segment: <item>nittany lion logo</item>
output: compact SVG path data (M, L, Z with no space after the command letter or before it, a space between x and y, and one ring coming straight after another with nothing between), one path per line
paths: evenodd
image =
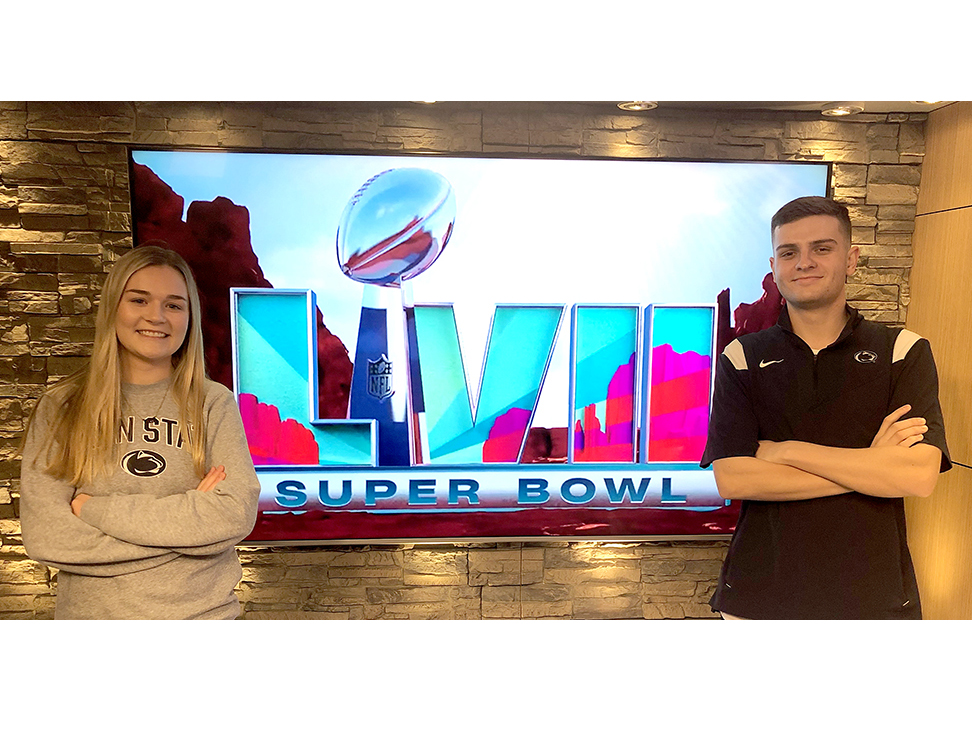
M875 352L868 350L860 350L854 356L855 360L860 363L868 364L876 362L878 357Z
M123 469L132 475L139 477L152 477L160 474L166 469L166 463L163 457L158 453L146 450L139 449L128 453L123 458L121 464Z

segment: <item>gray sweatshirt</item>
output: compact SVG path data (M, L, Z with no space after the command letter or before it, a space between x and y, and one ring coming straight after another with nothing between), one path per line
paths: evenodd
M231 392L218 383L206 381L204 412L207 424L206 467L224 465L227 476L212 492L195 491L201 479L194 472L191 450L179 435L179 409L169 389L169 379L149 385L123 385L123 417L118 431L113 472L79 491L43 472L55 403L49 395L42 398L24 447L21 482L21 524L25 549L31 558L58 569L55 619L234 619L240 614L234 590L243 573L234 547L253 529L260 488L250 457L238 408ZM72 514L71 503L77 492L93 496L81 508L80 518Z

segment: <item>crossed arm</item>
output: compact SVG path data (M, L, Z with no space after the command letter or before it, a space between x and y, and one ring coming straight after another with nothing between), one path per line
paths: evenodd
M220 466L211 468L201 481L195 490L202 492L207 492L213 490L219 482L225 480L225 468L221 464ZM74 515L79 516L82 507L92 496L80 492L71 502L71 508Z
M879 497L928 496L933 491L939 471L942 453L936 446L920 443L927 428L923 418L900 419L911 409L906 405L889 414L868 448L836 448L798 441L773 442L761 440L755 457L730 457L714 461L713 468L719 493L725 498L776 501L799 500L857 492Z
M70 508L80 520L120 540L142 545L167 548L181 554L202 556L218 554L236 545L252 528L255 520L259 485L251 466L248 470L239 460L234 467L238 474L232 486L222 487L228 478L222 466L212 468L195 489L162 497L146 494L121 494L96 496L86 499L75 496Z
M228 538L193 546L187 544L179 546L166 543L166 548L177 554L204 556L217 554L235 546L239 541L239 536L235 535ZM213 491L226 477L225 467L221 465L217 467L212 467L194 490L203 493ZM75 517L81 517L81 510L85 503L94 497L80 492L71 500L71 511ZM137 543L141 543L145 540L140 540L137 535L126 535ZM160 542L159 546L163 546Z

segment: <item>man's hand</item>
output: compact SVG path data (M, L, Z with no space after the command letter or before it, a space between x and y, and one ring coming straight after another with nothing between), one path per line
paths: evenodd
M755 458L771 463L782 464L785 462L782 456L782 450L785 446L785 441L781 442L777 442L765 440L760 440Z
M196 488L197 491L206 492L213 490L222 481L227 477L223 466L212 467Z
M884 419L880 428L871 443L871 447L890 446L899 445L909 447L922 440L927 429L924 418L919 417L900 420L912 407L906 404L891 413Z

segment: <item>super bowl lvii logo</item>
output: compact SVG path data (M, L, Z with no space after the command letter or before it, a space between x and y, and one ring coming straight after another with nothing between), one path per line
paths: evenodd
M348 201L337 232L337 263L346 276L363 287L347 419L318 419L315 293L304 289L231 289L235 388L240 401L283 424L276 432L289 441L281 456L255 461L264 489L260 508L303 508L376 510L587 506L611 508L648 505L711 508L724 506L710 473L697 467L705 442L712 385L716 304L495 303L475 405L470 397L453 304L413 302L411 280L428 270L445 250L456 223L456 201L451 185L441 174L420 168L396 168L374 176ZM520 463L559 335L569 327L570 352L569 385L562 399L569 420L566 455L560 462Z

